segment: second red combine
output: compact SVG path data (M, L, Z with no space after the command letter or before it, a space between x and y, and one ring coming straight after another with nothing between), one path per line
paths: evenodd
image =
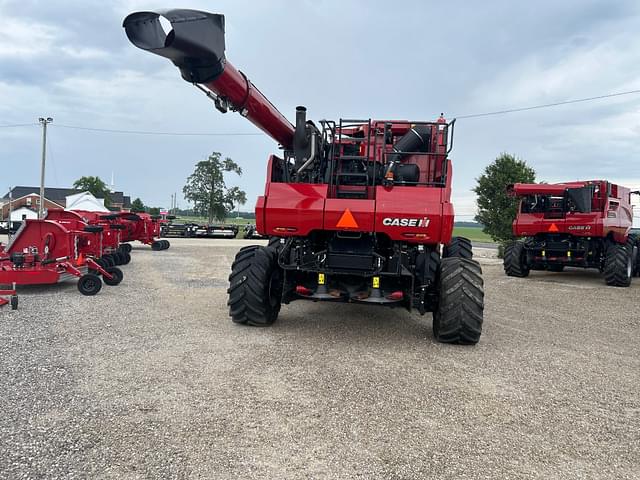
M224 16L193 10L171 10L160 12L140 12L129 15L123 23L128 37L135 46L170 59L180 70L183 78L205 92L220 112L237 111L283 146L283 153L268 158L265 192L256 203L256 230L270 238L268 246L245 246L237 254L231 270L228 305L233 322L257 326L271 325L277 318L282 304L297 300L347 302L417 309L420 313L433 312L433 332L438 342L476 344L480 338L483 319L483 283L480 265L472 259L471 244L466 238L452 238L454 211L451 202L452 163L448 157L452 144L454 122L448 123L442 116L436 121L349 119L308 121L305 107L297 107L295 126L286 119L252 83L225 58ZM166 20L170 27L164 28L160 20Z
M513 235L522 239L506 246L504 256L504 268L507 276L526 277L531 270L547 270L560 273L565 267L595 268L603 272L607 285L624 287L629 286L633 275L638 271L638 240L631 232L633 215L630 196L636 192L604 180L594 180L552 184L516 184L508 188L511 194L521 198L516 219L513 223Z

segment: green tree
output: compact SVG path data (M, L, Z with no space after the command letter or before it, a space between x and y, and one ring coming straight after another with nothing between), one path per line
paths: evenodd
M160 213L160 208L158 207L149 207L148 209L148 213L151 215L159 215Z
M477 195L478 212L475 219L483 225L483 231L489 235L496 241L504 243L512 239L512 223L517 213L518 199L508 195L506 190L508 185L515 183L535 183L535 171L527 165L525 161L507 153L502 153L490 165L486 167L483 173L477 180L477 185L473 190Z
M73 182L73 188L85 191L89 191L94 197L104 199L105 206L110 206L110 193L109 188L106 183L97 176L84 176Z
M131 206L131 211L134 212L144 212L145 210L145 206L141 199L137 198L132 201Z
M207 159L197 163L193 174L188 177L187 183L183 188L183 192L186 199L194 204L194 212L208 218L209 224L215 219L224 220L229 212L238 204L242 205L246 203L246 193L237 187L227 188L225 183L224 174L228 172L242 176L242 168L230 158L222 159L220 152L213 152Z

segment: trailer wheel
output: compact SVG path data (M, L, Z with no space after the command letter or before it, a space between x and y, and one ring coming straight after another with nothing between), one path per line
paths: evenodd
M151 245L152 250L157 251L161 250L163 249L163 245L161 241L153 241Z
M170 247L170 242L167 240L161 240L163 241L165 246L164 245L164 249L169 249Z
M130 253L126 252L123 252L124 259L124 263L125 265L130 263L132 258Z
M606 284L610 286L627 287L630 285L633 270L632 259L632 254L628 249L626 244L611 243L606 250L606 253L604 269L604 273Z
M551 272L562 272L564 269L564 265L558 264L550 264L547 266L547 270Z
M121 283L123 279L123 271L116 267L112 267L107 269L105 271L114 277L111 280L103 276L103 282L110 286L115 286Z
M525 260L524 242L513 242L505 246L503 261L503 265L506 275L516 277L528 277L530 269Z
M81 294L88 296L92 296L97 294L102 288L102 283L99 276L90 273L81 276L78 281L77 287Z
M18 297L17 295L13 295L10 297L10 301L11 309L13 310L17 310L18 308L18 304L19 302Z
M470 240L466 238L462 237L452 237L451 242L443 247L443 258L458 257L468 259L472 259L473 257L472 245Z
M478 342L481 335L483 319L484 299L482 272L480 265L476 261L455 257L441 259L438 283L438 293L439 299L437 308L433 314L433 333L436 340L443 343L464 344L472 345Z
M259 246L251 246L240 250L236 256L229 279L230 285L228 292L229 296L228 303L230 315L234 323L245 324L256 326L269 326L276 320L280 310L283 284L282 271L277 265L275 250Z

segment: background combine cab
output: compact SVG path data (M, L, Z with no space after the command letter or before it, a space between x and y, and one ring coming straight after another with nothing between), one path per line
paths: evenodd
M513 223L513 235L522 239L505 246L504 267L507 276L526 277L531 270L545 270L560 272L566 267L595 268L604 273L606 284L614 286L628 286L633 275L640 271L638 263L638 239L630 231L634 222L630 196L634 193L627 188L602 180L553 184L516 184L509 187L509 193L520 198L518 213Z

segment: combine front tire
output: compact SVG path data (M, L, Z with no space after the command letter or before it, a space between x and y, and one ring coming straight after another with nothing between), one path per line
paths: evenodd
M476 344L479 340L481 335L483 319L484 299L482 272L480 265L476 261L455 257L441 259L438 283L438 293L439 299L437 308L433 315L433 333L436 340L443 343L464 344Z
M627 287L630 285L633 269L632 258L632 254L629 250L626 244L622 244L612 243L607 247L605 260L604 273L606 284L610 286Z
M513 242L505 246L503 264L506 275L516 277L525 277L529 275L530 268L526 263L524 243L520 242Z
M277 263L275 250L259 246L249 246L240 250L236 256L229 279L230 285L228 292L229 296L228 303L230 314L234 323L245 324L256 326L267 326L272 324L276 319L280 310L282 290L282 273Z
M448 245L445 245L443 251L443 258L456 257L468 259L472 259L473 255L471 240L463 237L453 237Z

